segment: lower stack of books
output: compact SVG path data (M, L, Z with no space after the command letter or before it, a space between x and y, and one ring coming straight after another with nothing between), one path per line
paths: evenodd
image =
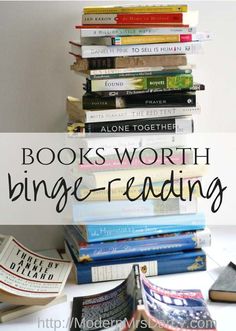
M204 215L200 213L185 215L177 215L158 217L158 223L156 217L152 217L139 219L139 223L130 221L130 223L122 224L113 224L73 225L65 226L65 245L67 253L70 257L74 264L74 269L77 283L79 284L103 281L117 280L126 278L132 268L132 264L139 264L142 272L149 276L153 276L167 274L185 272L200 271L206 269L206 256L202 247L210 245L211 237L210 232L205 226L205 222ZM174 225L164 225L169 223Z

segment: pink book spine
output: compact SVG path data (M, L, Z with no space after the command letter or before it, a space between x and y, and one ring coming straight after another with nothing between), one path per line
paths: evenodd
M162 163L162 159L158 160L153 163L154 159L153 157L143 157L141 162L139 158L135 158L133 159L131 165L128 160L123 160L122 164L116 159L109 159L101 165L93 164L83 164L79 165L79 170L84 171L96 171L100 170L102 171L120 169L135 168L139 167L139 168L147 166L152 166L161 165L163 162L163 165L170 165L172 164L167 157L166 157ZM183 164L182 154L178 156L175 156L171 157L173 164L179 165ZM191 157L186 156L185 161L186 164L190 162L191 161Z

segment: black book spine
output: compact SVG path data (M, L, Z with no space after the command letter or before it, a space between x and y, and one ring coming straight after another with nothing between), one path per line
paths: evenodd
M92 110L97 110L116 109L116 97L105 97L103 98L93 93L94 94L85 94L82 99L83 107L83 109Z
M194 92L190 93L185 92L177 93L164 93L154 93L134 95L127 96L121 97L99 97L93 94L91 95L83 95L83 109L88 109L92 110L101 109L119 109L124 108L147 107L196 107L196 96Z
M108 69L115 68L115 58L109 57L105 58L89 58L88 61L88 69L91 70L104 69Z
M192 92L196 91L205 90L205 86L202 84L197 84L192 87L192 88L189 89L169 90L152 89L146 90L132 90L112 91L98 91L93 93L97 93L96 94L102 97L111 97L118 96L118 97L134 95L145 94L155 93L174 92ZM87 92L91 92L91 87L89 81L88 81L84 88Z
M183 127L178 121L178 129L176 126L176 118L164 118L162 119L155 118L151 119L143 119L137 120L117 121L107 122L85 123L85 132L92 133L122 133L126 132L131 133L145 133L149 132L156 133L177 133L175 132L188 133L193 132L193 121L189 119L182 119L182 121L189 121L189 131L185 132L185 123L183 123Z

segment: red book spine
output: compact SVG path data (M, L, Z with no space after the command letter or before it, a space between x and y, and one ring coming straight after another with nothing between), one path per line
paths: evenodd
M97 29L95 28L102 29L114 28L125 29L132 29L136 28L140 29L140 28L144 29L147 28L159 28L157 27L163 28L163 27L167 28L172 27L179 27L183 28L185 27L189 27L189 25L188 24L176 23L145 23L145 25L140 26L139 24L135 23L133 24L99 24L93 25L89 24L81 25L76 25L76 29Z
M192 34L185 34L187 35L181 34L180 37L180 42L192 42Z
M117 24L141 24L150 23L148 24L157 23L182 23L183 21L183 14L181 13L157 14L153 13L155 14L117 14L116 19L115 19Z

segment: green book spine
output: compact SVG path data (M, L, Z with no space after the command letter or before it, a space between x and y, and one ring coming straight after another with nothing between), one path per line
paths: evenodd
M144 91L148 89L161 89L159 90L168 89L184 89L193 87L193 76L190 74L184 74L182 75L160 76L129 78L114 79L98 80L90 80L88 85L91 92L106 91L139 90Z

